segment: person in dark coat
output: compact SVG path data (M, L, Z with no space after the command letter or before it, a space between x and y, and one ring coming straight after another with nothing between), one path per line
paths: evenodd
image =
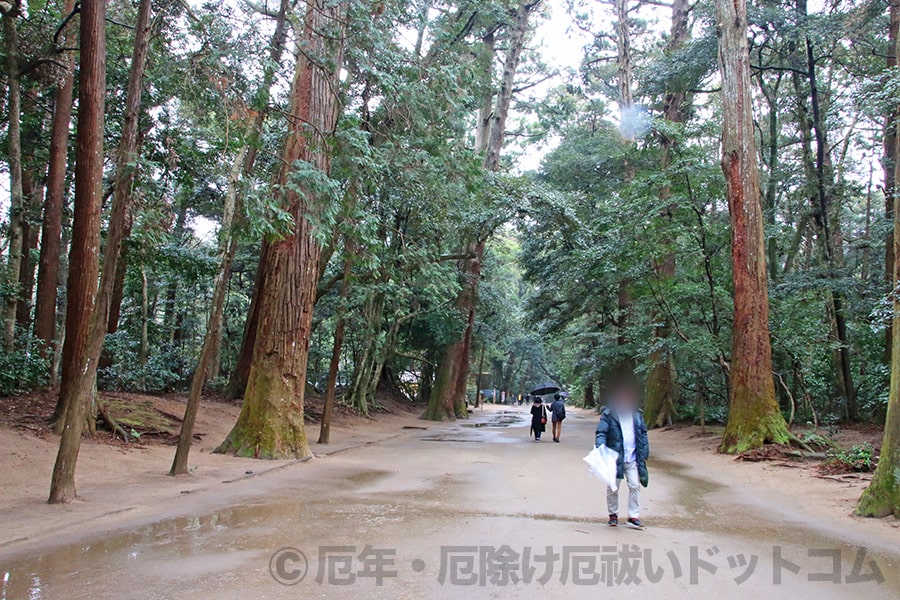
M546 428L547 412L540 396L535 396L530 412L532 417L530 434L531 432L534 436L536 442L540 442L542 433L544 432Z
M559 443L560 439L562 422L566 417L566 412L564 399L560 393L556 393L554 396L554 400L550 407L553 439L554 442Z
M600 421L596 430L595 447L604 445L618 453L617 466L617 478L620 483L624 479L627 483L629 499L627 525L636 528L642 528L640 517L640 485L647 486L648 474L646 463L649 456L649 444L646 425L639 404L637 386L630 382L621 382L610 389L607 405L602 409ZM607 489L607 498L609 525L614 527L618 525L618 492Z

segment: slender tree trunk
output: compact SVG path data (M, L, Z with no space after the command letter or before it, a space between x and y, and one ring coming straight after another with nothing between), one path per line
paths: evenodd
M169 475L189 474L188 458L193 437L193 430L203 391L216 350L217 334L220 330L223 317L228 280L236 248L233 227L238 187L241 179L241 171L246 147L243 147L234 161L229 180L229 186L226 194L219 236L219 268L215 279L214 288L206 330L199 360L193 375L174 459Z
M487 152L491 133L491 126L494 104L494 92L492 90L483 96L477 119L475 149L479 153L483 154ZM478 57L481 71L492 75L494 61L496 56L495 33L492 28L487 34L482 37L482 54Z
M330 440L331 424L336 397L337 382L340 370L340 360L345 333L345 313L346 309L344 305L349 292L352 265L349 253L344 261L343 274L339 296L339 304L336 316L336 323L333 338L332 356L330 362L322 417L318 444L328 444Z
M70 502L75 496L75 468L81 437L85 408L96 388L96 374L107 330L109 311L119 256L124 238L129 229L129 214L136 168L138 129L142 85L149 45L150 32L151 0L140 0L135 30L134 48L127 87L121 139L116 158L116 175L99 288L89 322L90 326L83 364L79 369L70 387L64 426L51 484L50 503ZM92 35L97 37L105 55L105 4L90 7L99 15L89 11L91 18L86 20L87 1L82 3L82 20L89 22L89 29L82 28L82 43ZM105 83L105 57L99 61L97 71L89 70L96 77L92 83ZM102 160L102 114L99 123L100 142L93 149L99 149ZM101 161L98 180L92 182L99 196L102 173ZM98 105L103 107L103 98Z
M633 105L633 75L629 10L629 0L615 0L616 24L617 70L618 98L621 113L625 113Z
M253 350L256 340L259 323L259 312L262 298L265 292L266 273L268 266L268 257L269 241L263 240L261 244L257 271L248 315L245 322L241 346L236 364L230 376L226 387L225 396L231 399L243 398L245 392L251 364L253 357Z
M654 335L658 340L649 358L650 368L646 382L646 398L644 409L646 422L651 427L658 427L672 423L675 417L679 391L673 353L666 342L671 332L670 318L666 314L660 327L654 328ZM672 23L667 49L668 54L676 52L689 40L690 33L688 16L690 9L689 0L674 0L672 7ZM687 96L683 91L667 91L664 106L664 115L667 121L677 125L685 121ZM676 276L676 257L671 245L667 241L664 255L655 261L654 268L661 284L669 284ZM663 135L661 168L664 172L669 166L675 141L670 135ZM671 223L675 207L670 205L665 208L661 217L666 223ZM661 188L659 196L664 203L671 197L671 187L667 184Z
M6 298L3 321L3 341L5 350L11 350L15 339L16 318L17 308L20 296L19 284L24 242L23 222L25 218L24 195L22 181L21 119L21 91L19 45L17 21L21 15L19 0L15 0L10 4L6 4L2 10L3 32L6 55L7 103L8 117L7 140L7 159L10 178L8 254L5 276L8 288L15 291Z
M900 119L900 106L896 106L885 118L883 147L884 151L882 163L883 164L885 215L888 222L894 224L894 208L896 192L896 163L898 153L897 148L897 130ZM898 64L897 43L900 38L900 0L889 0L889 43L888 47L886 65L889 70L896 68ZM885 278L886 286L889 292L893 289L894 281L894 233L892 229L887 234L885 246ZM893 340L893 322L886 327L884 358L886 363L891 364Z
M585 385L584 398L584 404L585 408L592 408L596 406L596 401L594 389L594 381L590 381Z
M149 328L150 314L149 285L146 268L142 267L141 270L141 330L140 343L138 357L139 366L144 367L147 363L149 356Z
M66 69L54 92L45 201L41 237L35 312L34 330L36 337L42 340L49 350L57 342L57 306L58 286L61 256L61 238L68 154L68 142L71 117L74 82L74 59L68 53L60 58ZM67 34L67 28L61 32L61 45L68 46L73 36ZM74 7L74 0L65 0L63 14L68 15Z
M127 244L122 249L116 272L107 327L107 332L110 334L117 333L121 316L121 307L124 297L125 280L127 273L128 255L129 255Z
M320 247L316 239L314 226L306 217L317 212L317 201L301 182L292 181L294 164L300 160L308 162L325 175L329 175L331 158L327 140L335 130L339 110L337 92L343 53L346 6L321 0L311 0L298 44L304 50L298 58L290 94L290 122L276 187L280 202L293 216L294 230L281 239L271 241L264 293L261 297L258 329L242 411L235 426L217 451L261 458L310 456L304 425L303 409L312 314L317 290Z
M830 276L834 276L835 271L841 267L843 254L840 239L832 220L835 208L834 187L834 170L831 161L824 110L821 104L814 47L811 39L806 36L804 47L809 103L809 111L805 112L804 103L801 104L804 131L811 130L815 144L815 152L811 168L806 168L814 184L812 189L814 222L820 234L822 253ZM853 379L850 352L850 344L847 331L843 295L838 289L832 289L828 291L833 315L833 335L838 344L835 356L838 389L845 402L845 417L851 421L859 419L858 407ZM801 19L807 18L807 0L797 0L797 10Z
M32 170L26 170L23 174L22 182L25 205L25 218L21 220L23 242L22 257L19 276L19 301L17 306L16 321L21 330L27 331L31 323L31 313L34 290L36 265L32 255L38 246L39 230L35 225L37 221L35 217L43 203L43 185L37 185L33 179Z
M778 110L779 89L783 73L777 73L774 85L770 88L766 86L764 74L759 76L759 86L768 106L767 138L765 142L768 175L765 193L764 211L767 226L774 227L776 223L777 211L778 167L780 142L780 124ZM773 235L768 240L767 250L769 277L773 280L778 280L778 255L777 236Z
M82 0L80 15L81 46L80 51L78 126L76 142L75 189L75 206L69 280L66 345L70 346L70 335L78 344L76 356L72 347L64 358L70 364L62 366L69 376L68 387L70 391L87 375L77 373L85 361L89 316L97 287L99 240L99 211L102 198L103 152L103 134L106 86L106 43L105 26L106 0ZM68 397L75 397L72 390L61 396L64 412L61 416L62 432L59 450L54 467L49 498L49 503L67 503L75 499L76 493L74 474L91 386L87 386L87 394L76 401L68 402ZM77 365L70 363L75 357L79 361ZM83 317L76 321L75 315Z
M761 446L768 442L787 442L789 435L775 396L768 319L768 299L763 218L761 207L760 186L751 99L746 5L744 0L716 0L723 111L722 163L731 218L734 309L733 341L730 374L728 421L720 448L722 452L735 453Z
M616 32L617 90L621 121L625 123L630 118L629 114L633 106L633 73L631 43L631 20L629 16L629 0L615 0L616 20L615 25ZM627 341L626 330L633 306L630 280L624 277L618 284L616 328L617 332L617 344L620 348L620 358L611 366L612 376L631 375L635 366L633 358L627 355L625 348ZM625 182L633 181L635 174L635 168L626 157L625 164ZM625 140L635 141L626 135Z
M429 354L423 362L421 369L421 374L419 386L419 402L428 403L431 396L434 379L434 364L432 361L432 356Z
M447 346L438 364L434 386L423 418L433 420L453 419L467 416L465 405L465 393L468 376L474 319L477 301L477 289L484 246L489 232L484 232L465 251L474 257L460 261L461 276L464 281L456 301L457 308L467 319L462 339ZM508 39L500 85L491 119L480 118L476 139L488 141L485 149L484 168L488 171L498 171L500 166L500 154L504 144L506 123L515 87L515 79L522 53L525 47L530 16L536 11L541 1L523 0L517 7ZM494 40L492 35L483 39L489 57L494 55ZM492 68L490 63L486 67L489 78Z
M497 95L496 105L491 118L486 153L484 163L485 168L490 171L498 171L500 164L500 156L504 143L506 131L506 123L509 113L509 109L515 89L515 80L522 54L525 48L526 39L529 29L529 19L536 10L541 1L529 0L524 0L518 5L507 44L507 50L504 60L499 91Z
M477 407L483 404L483 399L481 396L482 384L483 386L482 377L486 345L482 339L482 341L479 355L478 370L476 376L476 391L475 389L476 397L475 406Z

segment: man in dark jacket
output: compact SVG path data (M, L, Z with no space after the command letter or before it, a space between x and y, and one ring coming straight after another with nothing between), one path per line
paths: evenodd
M551 406L551 417L552 425L553 441L558 443L560 442L561 428L562 422L566 417L566 412L564 399L560 393L555 393L554 400Z
M639 405L637 387L630 383L620 383L610 389L607 405L601 410L601 418L596 431L595 447L604 445L618 453L617 466L617 478L620 483L625 478L629 492L627 525L636 528L641 528L639 494L641 485L647 486L648 476L646 461L649 455L649 444L646 425ZM618 491L607 489L607 501L609 516L609 525L614 527L618 525Z

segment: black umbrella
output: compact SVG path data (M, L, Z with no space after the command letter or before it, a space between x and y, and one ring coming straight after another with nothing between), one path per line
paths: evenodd
M530 394L534 396L541 396L556 393L561 389L558 385L551 381L549 381L540 385L531 391Z

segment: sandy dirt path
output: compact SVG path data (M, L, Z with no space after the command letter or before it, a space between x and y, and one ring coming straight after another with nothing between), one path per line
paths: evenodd
M801 474L760 465L743 465L709 453L710 441L691 439L682 431L652 433L651 484L643 493L645 531L607 527L602 485L588 476L581 458L591 447L596 414L570 409L561 444L528 441L525 408L491 407L466 423L427 424L428 430L398 428L382 441L222 485L159 496L138 515L113 517L118 533L98 520L96 531L63 526L57 541L41 536L0 547L3 599L114 599L361 598L594 598L608 585L618 597L649 598L725 597L732 598L864 598L871 600L900 598L900 532L893 521L867 521L849 517L845 497L859 492L828 481L799 481Z

